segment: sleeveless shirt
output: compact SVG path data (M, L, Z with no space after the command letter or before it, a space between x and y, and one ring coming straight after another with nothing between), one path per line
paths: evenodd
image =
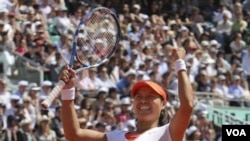
M156 127L146 131L138 136L134 141L172 141L169 131L169 124L167 124L165 125L160 127ZM106 133L107 139L107 141L129 141L125 136L127 132L127 131L118 130L114 130L114 131Z

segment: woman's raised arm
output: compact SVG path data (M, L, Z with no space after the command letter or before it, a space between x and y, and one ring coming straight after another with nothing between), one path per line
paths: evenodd
M173 141L182 141L185 134L187 128L189 124L193 109L194 105L194 97L192 87L187 74L184 60L185 56L185 50L182 48L177 48L173 50L173 57L175 64L175 70L178 76L178 93L180 102L180 106L178 110L175 114L170 122L170 134L172 138Z
M61 93L62 95L62 119L63 127L65 135L66 138L71 141L107 141L105 133L98 132L93 130L85 129L81 129L78 120L77 115L74 108L74 97L75 90L74 90L76 74L75 74L74 70L73 70L67 66L63 71L60 76L59 78L65 82L66 84L64 88Z

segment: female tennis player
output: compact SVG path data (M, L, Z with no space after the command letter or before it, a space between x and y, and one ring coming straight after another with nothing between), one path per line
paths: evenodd
M82 129L80 128L76 113L74 107L75 89L74 91L75 79L76 75L73 69L66 67L60 75L59 79L63 80L66 84L63 89L61 93L62 103L62 120L65 136L68 140L73 141L182 141L185 135L186 129L190 121L190 119L193 109L194 104L193 99L193 91L186 72L186 68L184 60L185 54L185 50L182 48L175 48L172 52L172 58L174 62L174 66L175 70L178 75L178 89L180 104L180 106L178 110L169 122L170 123L165 123L164 120L165 115L164 114L165 105L168 97L166 93L162 87L156 83L149 81L142 81L138 82L133 86L131 91L131 95L134 99L133 104L133 111L137 119L136 128L136 132L128 132L119 130L103 133L87 129Z

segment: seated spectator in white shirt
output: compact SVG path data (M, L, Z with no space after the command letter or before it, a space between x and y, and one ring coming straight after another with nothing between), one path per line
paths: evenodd
M101 80L96 76L97 69L95 68L91 68L90 70L89 68L88 74L89 75L84 78L80 80L78 80L78 85L79 89L85 91L89 94L94 94L95 91L100 88L103 84Z
M221 4L220 9L219 7L218 12L215 12L213 18L213 22L216 23L217 23L223 20L225 13L230 20L232 17L232 13L231 12L225 4Z
M128 37L129 35L130 40L133 40L137 42L140 40L141 33L139 32L140 30L139 29L139 25L135 23L134 22L131 26L131 31L128 32Z
M162 78L161 76L163 75L159 72L160 62L159 60L155 60L154 59L153 64L152 68L153 66L152 70L153 70L155 74L154 73L155 77L155 82L160 82Z
M208 77L212 77L216 75L217 73L216 69L214 69L214 65L215 61L214 59L209 56L211 55L206 55L208 56L204 56L201 60L202 65L203 64L205 68L204 69L206 73L206 74Z
M229 88L229 92L228 92L230 96L231 94L232 98L229 104L231 106L241 106L241 102L240 99L244 97L244 90L242 86L240 84L240 76L236 75L234 75L233 78L233 83Z
M238 33L234 38L234 40L230 43L230 47L232 51L233 55L239 55L237 54L241 55L239 54L243 51L242 50L246 48L246 43L242 38L242 37L241 33ZM241 57L240 55L239 57Z
M129 58L128 58L131 63L134 63L136 70L139 66L141 61L140 60L138 56L139 56L139 52L135 49L133 49L130 53L130 54Z
M14 91L12 95L16 95L20 97L21 98L28 93L26 93L26 89L29 83L27 82L29 81L23 80L22 80L18 82L18 90L15 91L15 93ZM22 99L20 102L22 103Z
M115 85L114 81L112 81L109 77L108 73L107 72L107 68L106 67L102 67L99 73L99 76L98 76L101 82L103 87L111 88L112 87L116 87L116 83Z
M216 62L219 61L220 62L222 66L221 67L226 70L230 70L231 66L229 62L225 59L225 52L223 50L219 50L217 54L217 56L216 60L217 58Z
M214 104L222 106L224 105L224 101L223 103L225 96L222 90L218 88L218 80L215 78L214 77L211 81L211 85L212 101L213 106Z
M220 33L230 35L231 33L231 31L233 23L230 19L229 14L225 12L223 14L223 19L218 22L217 27L217 32Z
M15 115L14 114L16 110L16 107L18 104L21 98L21 97L17 95L13 95L13 93L10 98L11 99L10 102L10 107L7 107L6 111L5 112L6 117L7 116L11 115Z
M0 49L0 70L1 68L0 74L6 76L10 76L12 72L12 68L11 70L13 64L15 63L15 59L13 55L9 53L9 51L13 51L15 50L14 45L15 45L14 42L6 39L7 38L6 35L2 36L2 41L0 43L1 48Z
M32 106L31 99L32 101L31 97L27 96L23 97L23 98L24 114L25 118L30 120L31 122L32 120L32 125L33 129L36 123L36 121L38 114L37 116L36 110L34 106L33 104Z
M67 9L68 11L67 7L62 7L60 12L61 12L59 17L56 18L56 26L58 29L60 33L62 33L66 31L71 28L73 28L73 25L67 15Z
M51 12L52 10L51 6L49 4L49 0L43 0L40 7L41 12L47 17Z
M10 97L11 95L9 91L7 91L7 85L6 80L2 79L0 79L0 103L4 104L7 108L8 107L10 106Z
M177 80L176 76L174 76L174 79L170 82L169 89L176 91L178 91L178 78Z
M226 77L225 76L221 74L221 75L218 76L217 87L221 92L222 90L222 92L227 98L228 94L228 86L226 84Z
M200 63L201 60L197 60L197 58L193 55L190 54L186 55L186 59L185 57L186 62L189 62L191 64L190 73L196 76L198 73L198 71Z
M41 98L42 97L44 96L47 97L52 89L53 83L51 81L47 80L45 80L44 82L43 80L42 87L40 95L40 100Z
M166 61L165 54L160 52L159 52L158 56L159 62L159 66L158 71L160 74L161 75L162 75L168 71L169 70L168 65Z

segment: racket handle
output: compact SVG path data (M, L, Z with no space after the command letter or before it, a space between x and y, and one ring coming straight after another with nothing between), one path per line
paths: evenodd
M58 86L55 86L51 92L47 97L41 104L41 108L45 110L47 110L53 101L59 94L62 89L65 85L65 82L61 80L60 80L57 85Z

